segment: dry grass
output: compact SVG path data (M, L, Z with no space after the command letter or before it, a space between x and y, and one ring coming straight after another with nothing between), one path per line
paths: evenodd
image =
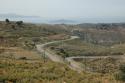
M95 74L83 72L84 73L78 73L68 68L66 65L52 62L48 60L44 63L42 59L35 62L27 62L27 60L17 60L5 58L1 58L0 61L0 80L4 80L12 82L12 81L16 80L17 82L18 83L49 83L80 83L118 83L114 78L112 75L107 75Z
M24 49L17 47L7 47L9 48L5 47L1 47L0 50L4 50L3 51L0 55L2 57L7 57L17 59L19 59L23 57L26 57L26 59L40 59L41 58L40 54L39 56L37 52Z
M69 38L69 36L65 34L60 34L56 35L48 36L49 39L54 40L63 40Z
M41 59L41 55L34 51L35 44L42 43L48 41L64 39L68 37L66 34L70 34L69 31L66 31L65 26L59 25L61 26L55 25L41 25L27 24L23 24L20 26L17 25L13 22L9 24L7 24L4 22L0 22L0 34L1 40L0 38L1 43L0 48L0 81L2 80L6 80L8 83L14 81L15 79L17 83L121 83L117 81L116 81L113 75L106 74L92 73L85 72L79 73L70 69L66 64L62 64L53 62L47 59L45 63L42 57ZM89 44L78 42L80 41L74 41L70 42L66 42L67 44L71 44L69 49L66 51L70 51L69 54L71 53L75 55L80 53L84 50L84 52L88 50L89 50L90 53L93 50L96 52L98 52L93 49L96 49L98 48L91 48ZM72 48L75 48L75 45L77 45L76 49L73 49L73 51L72 50ZM23 46L25 46L30 49L27 49ZM14 29L12 26L13 24L15 27ZM103 46L101 50L105 49L105 46L103 49ZM100 46L98 49L100 51ZM77 52L75 50L77 49L78 49ZM84 49L80 49L83 48L85 48Z

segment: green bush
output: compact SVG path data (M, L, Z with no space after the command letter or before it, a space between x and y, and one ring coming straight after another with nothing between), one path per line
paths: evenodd
M125 65L121 65L120 68L119 74L118 72L115 76L116 78L117 79L125 82Z

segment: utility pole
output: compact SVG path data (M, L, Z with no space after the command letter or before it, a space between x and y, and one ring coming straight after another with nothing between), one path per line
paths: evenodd
M43 56L44 62L45 64L46 60L45 48L43 50Z
M84 37L85 42L89 42L87 40L87 32L85 32Z
M84 59L83 57L83 61L85 72L87 70L87 66L86 57L86 55Z
M62 50L64 46L64 42L62 41L61 41L61 48ZM66 56L64 54L63 60L65 60Z

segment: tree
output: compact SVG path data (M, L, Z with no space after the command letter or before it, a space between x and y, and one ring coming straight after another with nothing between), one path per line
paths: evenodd
M23 23L23 21L17 21L16 24L18 25L22 25Z
M69 55L64 49L60 49L60 52L64 54L63 58L69 57Z
M5 19L6 23L9 23L10 22L9 19Z

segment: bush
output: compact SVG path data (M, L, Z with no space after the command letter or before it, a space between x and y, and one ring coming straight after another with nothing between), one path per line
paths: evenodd
M116 77L115 75L116 79L120 80L125 81L125 65L121 65L120 67L120 71L117 75L116 73Z
M25 57L20 57L19 59L23 60L27 60L27 58Z
M121 65L120 67L120 71L124 73L125 73L125 65Z
M111 55L124 55L124 53L120 52L113 52L115 53L111 53Z
M9 19L5 19L6 23L9 23L10 22Z
M22 25L23 23L23 21L17 21L16 24L18 25Z

